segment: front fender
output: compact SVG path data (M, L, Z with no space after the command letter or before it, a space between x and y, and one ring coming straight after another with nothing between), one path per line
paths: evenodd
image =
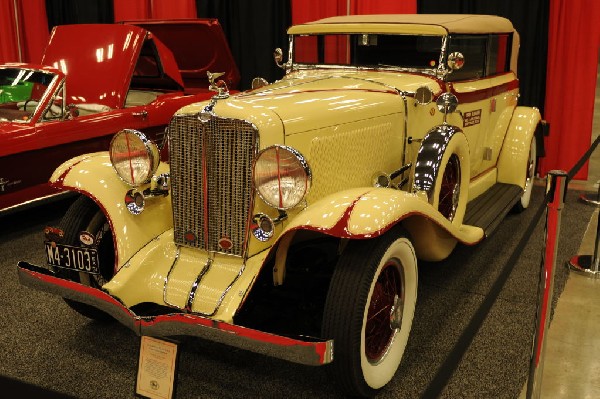
M116 266L119 270L138 250L150 241L172 227L172 217L170 196L154 198L149 200L144 211L138 215L131 214L126 208L124 199L126 192L132 188L121 180L112 167L109 157L108 151L80 156L67 161L57 168L50 179L50 184L60 189L78 192L91 198L103 210L110 224L115 242L116 256ZM156 173L167 173L169 169L167 164L161 163Z
M515 110L504 141L498 161L497 167L498 171L498 182L518 185L524 188L526 180L530 148L536 128L541 119L541 115L538 109L534 107L530 107L518 106Z
M358 239L370 239L381 235L401 221L410 232L418 258L426 260L441 260L448 256L458 241L471 246L483 239L483 230L477 227L465 225L454 225L428 203L426 196L388 188L356 188L333 194L318 201L299 213L286 227L280 237L285 243L285 236L295 231L302 230L316 231L339 238Z

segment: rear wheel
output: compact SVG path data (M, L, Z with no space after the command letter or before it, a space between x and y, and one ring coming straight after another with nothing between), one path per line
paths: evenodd
M532 142L530 148L528 161L526 167L527 167L525 184L523 193L519 201L515 205L513 209L517 212L522 212L529 206L531 198L534 182L535 175L537 166L537 154L536 139L533 135Z
M94 237L95 245L98 251L99 258L100 274L92 274L62 270L57 271L61 276L91 287L100 288L114 276L115 258L113 235L106 217L100 208L89 198L81 195L70 207L61 221L58 228L64 232L62 243L69 245L82 246L80 237L84 231L89 236ZM65 298L66 303L80 314L92 319L102 321L113 320L109 315L91 306Z
M407 342L415 309L417 290L417 264L414 250L406 232L400 228L394 228L382 236L375 239L350 242L340 258L333 274L325 305L322 329L323 338L334 339L334 361L328 368L342 390L351 395L372 396L392 379L401 361Z

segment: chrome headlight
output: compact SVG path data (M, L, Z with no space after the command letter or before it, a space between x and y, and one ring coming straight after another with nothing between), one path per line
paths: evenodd
M142 133L138 131L130 129L125 129L118 132L111 141L109 150L111 163L113 167L122 180L131 186L135 187L148 182L158 167L160 160L160 155L156 144L151 141Z
M291 208L297 205L306 195L309 189L311 181L311 174L310 169L303 156L297 151L290 147L276 145L262 150L258 155L254 171L254 180L255 186L260 197L270 206L283 210Z

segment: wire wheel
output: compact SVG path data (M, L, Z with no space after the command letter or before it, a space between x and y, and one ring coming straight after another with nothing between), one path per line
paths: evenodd
M395 227L379 238L351 241L341 255L331 280L323 314L322 337L334 340L334 362L327 368L339 386L346 394L354 396L372 396L392 379L398 368L408 340L415 308L417 291L417 264L414 249L406 231L400 227Z
M371 363L376 364L385 356L392 342L397 328L400 328L402 315L404 296L403 294L404 288L403 276L400 276L401 268L397 259L390 259L383 268L376 281L368 310L365 331L365 354Z
M456 154L452 154L447 162L440 184L440 189L438 207L439 212L450 221L454 220L458 206L460 195L460 185L461 181L460 170L460 162L459 158Z
M529 205L531 199L533 188L535 175L537 167L537 145L535 136L533 136L530 148L528 160L526 166L526 171L524 187L523 193L519 201L515 205L513 209L517 212L521 212L525 210Z

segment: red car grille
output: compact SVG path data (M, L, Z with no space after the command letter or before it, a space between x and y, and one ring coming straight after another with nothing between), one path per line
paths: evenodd
M258 145L258 132L255 126L243 120L228 119L211 116L205 120L201 120L198 115L177 115L171 121L169 127L169 155L175 243L181 245L240 256L245 255L249 221L253 197L252 168Z

